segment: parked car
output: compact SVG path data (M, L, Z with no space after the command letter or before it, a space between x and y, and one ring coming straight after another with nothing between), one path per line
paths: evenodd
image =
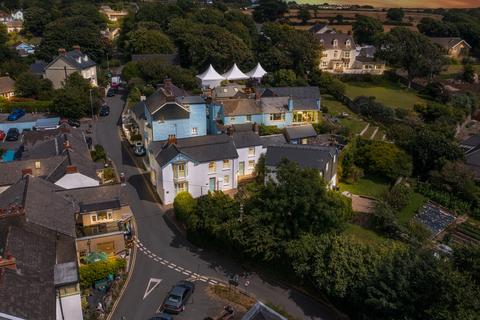
M18 129L16 128L10 128L7 132L6 137L6 141L17 141L20 135L20 133Z
M17 120L25 115L25 111L21 109L14 109L9 115L7 119L9 121L13 121Z
M142 142L137 141L134 145L134 154L137 156L144 156L146 154L146 150Z
M187 301L194 291L195 286L194 283L187 281L179 281L170 291L163 303L161 310L170 313L178 314L185 309L185 305Z
M103 105L100 109L99 115L102 116L108 116L110 112L110 107L106 105Z
M3 141L5 139L6 135L4 131L0 130L0 141Z
M111 88L109 89L108 89L107 93L107 97L111 97L115 96L116 92L116 90L112 88Z
M70 126L78 128L81 126L80 121L76 119L71 119L70 117L67 121Z
M156 314L148 320L173 320L173 317L171 315L161 312L163 313L158 313Z

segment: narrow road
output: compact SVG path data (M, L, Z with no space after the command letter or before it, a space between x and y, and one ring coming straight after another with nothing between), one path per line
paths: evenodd
M165 216L163 208L156 200L148 181L148 175L142 172L136 165L137 160L128 149L127 145L121 141L118 125L124 102L118 94L117 96L105 99L111 110L109 117L99 118L95 126L95 142L104 146L108 155L115 163L119 171L125 173L128 198L137 223L138 251L132 277L111 319L126 320L146 320L156 312L169 289L178 281L186 279L195 273L204 277L202 281L197 281L197 285L200 289L216 279L225 281L230 273L242 274L243 270L231 260L195 247L180 235ZM321 304L300 292L271 283L255 274L250 274L248 278L249 284L245 289L264 302L272 302L281 306L291 314L299 319L341 319L337 312L329 306ZM187 310L194 308L196 317L175 316L176 319L203 319L208 313L209 298L197 289L194 296L195 301L192 306L187 306ZM240 282L243 287L247 279L241 279Z

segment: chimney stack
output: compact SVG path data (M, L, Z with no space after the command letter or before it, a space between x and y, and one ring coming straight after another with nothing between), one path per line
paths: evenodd
M167 146L169 145L173 145L177 143L177 140L175 135L169 135L168 138L167 142Z
M78 52L80 52L80 48L81 49L79 45L75 45L71 48L74 48L72 49Z
M22 178L25 178L26 175L33 175L33 171L32 168L26 168L22 169Z
M58 50L58 54L61 55L65 55L66 53L66 52L65 48L59 48Z
M77 167L73 165L70 165L66 167L65 174L69 174L76 173L78 172Z

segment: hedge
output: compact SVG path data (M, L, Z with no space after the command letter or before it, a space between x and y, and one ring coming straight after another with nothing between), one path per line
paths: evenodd
M22 109L28 112L49 112L52 108L52 101L39 101L33 100L35 101L4 101L0 102L0 113L8 113L15 109Z
M90 264L80 266L79 275L80 273L80 285L84 288L88 288L94 285L95 281L101 280L105 278L110 274L116 275L119 272L125 269L126 263L126 259L117 258L113 258L105 261L101 261Z
M186 222L189 216L193 213L194 213L196 206L196 200L192 197L190 193L186 192L180 192L175 198L173 203L174 211L176 216L179 221Z

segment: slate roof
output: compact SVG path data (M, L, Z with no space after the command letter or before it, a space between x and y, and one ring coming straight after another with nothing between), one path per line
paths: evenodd
M261 92L261 97L291 97L294 99L306 98L313 99L320 99L320 91L318 87L314 86L298 86L296 87L272 87L264 88Z
M454 47L461 42L464 41L462 38L456 37L430 37L430 40L435 43L448 50ZM465 43L470 47L470 46L466 41Z
M3 76L5 77L0 77L0 93L9 93L14 91L15 89L15 81L11 78L8 76Z
M312 33L316 33L323 29L324 28L329 26L325 24L318 24L318 23L314 25L307 30Z
M287 142L284 135L282 134L273 134L275 135L261 136L260 138L265 149L266 148L272 146L280 146L286 144L287 144Z
M243 98L245 99L231 99L217 100L216 102L223 105L224 111L225 116L252 115L257 114L261 114L262 110L259 103L254 99Z
M241 85L234 83L229 83L229 84L222 86L215 87L213 90L213 94L214 98L220 99L225 98L232 98L242 93L246 86L245 85Z
M182 154L196 162L202 163L227 159L238 158L238 154L231 138L227 135L208 135L206 136L180 139L179 138L175 144L166 145L166 141L152 142L152 144L157 144L157 146L160 150L156 155L156 159L161 168L179 154Z
M38 75L43 75L44 71L44 70L48 64L44 61L40 60L37 60L29 66L29 69L33 74Z
M353 38L353 36L347 34L341 33L324 33L322 34L315 34L314 36L322 45L324 49L329 50L336 49L343 50L348 49L346 50L351 50L355 49L355 42ZM338 40L338 46L336 47L335 48L333 44L334 40ZM350 40L350 47L347 48L346 44L347 40Z
M313 98L295 98L297 99L292 99L293 106L293 110L319 110L317 99Z
M262 97L260 100L262 113L282 113L288 110L288 105L289 99L290 98L286 97L281 96L283 97Z
M93 203L80 203L79 205L80 213L87 213L95 211L100 211L110 209L117 209L121 208L121 205L119 200L112 200L108 201Z
M120 184L107 184L94 187L88 187L56 191L65 198L70 200L75 203L75 209L78 211L84 211L88 208L93 208L93 206L105 206L105 203L116 208L123 206L128 204L128 199L125 191Z
M238 132L233 132L232 137L235 145L237 149L242 148L258 146L262 146L263 144L258 134L252 131L236 131Z
M137 119L146 119L145 114L145 105L144 101L139 101L134 105L132 109L131 109Z
M333 177L336 171L335 164L331 165L326 173L326 163L332 163L334 156L336 156L338 152L334 147L328 147L308 145L297 145L287 144L280 146L269 146L267 149L265 161L267 166L276 167L284 158L297 163L300 167L316 169L323 172L323 177L328 181Z
M40 177L45 178L55 171L56 168L61 165L65 158L62 156L55 156L50 158L40 159L20 160L16 161L0 163L0 170L3 174L0 174L0 186L12 185L18 181L22 178L22 170L28 168L32 169L32 175L36 177ZM35 162L40 162L40 167L38 170L35 166Z
M354 59L357 61L364 63L374 63L372 62L379 63L385 63L385 61L379 59L373 58L375 57L362 56L358 56Z
M79 278L78 279L78 274L77 265L75 261L70 261L72 262L60 263L55 265L54 268L54 284L57 286L70 284L78 282Z
M80 51L74 50L70 51L68 51L65 56L69 61L71 63L78 69L80 69L80 70L92 67L96 65L96 63L85 54Z
M305 138L316 137L317 133L311 124L306 124L308 125L291 126L285 127L285 133L287 140L291 141L292 140L300 139Z

